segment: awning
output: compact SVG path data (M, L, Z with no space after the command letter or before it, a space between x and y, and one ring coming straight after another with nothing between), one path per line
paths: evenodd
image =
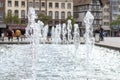
M26 27L26 25L10 25L9 28L14 29L25 29Z
M6 28L6 24L0 24L0 28Z
M112 26L111 28L114 30L119 30L120 28L120 26Z

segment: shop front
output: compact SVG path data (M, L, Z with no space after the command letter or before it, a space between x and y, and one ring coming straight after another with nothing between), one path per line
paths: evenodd
M6 30L6 24L0 24L0 36L1 38L1 33L4 33Z
M27 25L9 25L9 29L12 29L15 33L16 30L20 30L22 35L26 34L25 33L25 29Z
M120 26L113 26L115 27L111 27L111 36L114 37L120 37Z

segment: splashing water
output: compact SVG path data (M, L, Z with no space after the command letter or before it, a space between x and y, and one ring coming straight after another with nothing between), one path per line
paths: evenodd
M67 35L68 39L67 37L68 43L71 43L72 37L71 32L72 34L72 27L71 20L68 20L67 29Z
M37 65L36 60L37 48L39 44L39 40L41 36L40 30L41 32L41 30L38 25L40 24L40 21L37 22L39 23L35 23L36 15L35 14L35 10L31 7L30 6L28 13L28 25L26 29L26 34L28 37L30 41L32 50L31 53L32 51L32 80L36 80L36 63Z
M26 35L30 43L30 45L9 45L0 47L1 51L0 52L0 80L119 80L120 68L119 69L120 63L120 52L115 51L100 47L93 46L94 42L93 33L92 35L93 29L92 25L94 18L90 12L88 11L84 19L85 24L86 26L85 41L85 45L80 45L80 34L78 24L74 24L74 28L73 41L72 38L72 27L71 22L69 19L67 25L64 23L63 25L59 24L55 26L57 27L52 27L51 43L54 43L52 44L45 44L48 40L47 39L48 29L48 25L44 25L44 23L43 22L38 20L37 24L34 20L38 17L35 15L35 11L33 8L29 8L28 15L28 24L26 28ZM75 44L68 44L72 42ZM65 44L66 45L61 45L61 43ZM44 43L44 44L40 44L40 43ZM32 70L31 68L32 65Z
M51 32L52 35L51 36L53 45L55 41L55 29L53 25L52 30L52 34Z
M74 24L74 39L75 49L77 50L79 48L80 42L80 36L78 24Z
M66 24L64 22L62 29L62 41L64 45L66 42L66 36L67 32L66 28Z
M90 64L89 59L90 61L90 55L92 55L93 47L93 42L94 44L93 39L93 29L92 25L94 18L94 16L90 13L92 12L88 11L87 12L84 18L84 22L86 27L85 28L85 32L86 30L85 35L85 44L86 48L85 46L86 60L86 65L89 65L86 67L87 71L87 72L85 73L90 74L88 73L90 69Z

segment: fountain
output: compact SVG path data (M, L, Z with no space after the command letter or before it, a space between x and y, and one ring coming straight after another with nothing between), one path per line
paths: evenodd
M64 23L63 25L59 24L55 27L53 26L51 31L52 33L50 34L52 34L50 42L52 44L46 44L48 41L47 42L48 25L43 25L45 24L41 21L35 22L35 20L37 17L33 8L29 8L28 15L28 25L26 28L26 36L29 38L27 39L30 43L31 44L21 45L23 44L11 45L6 45L0 46L0 80L119 80L120 78L120 52L118 51L108 49L92 45L94 44L94 39L92 35L92 31L93 31L92 27L92 23L94 18L90 12L88 11L84 19L86 26L85 40L85 44L80 44L80 37L78 24L74 24L74 28L73 39L71 33L72 27L71 22L69 19L67 25ZM73 43L73 44L70 43L74 42Z

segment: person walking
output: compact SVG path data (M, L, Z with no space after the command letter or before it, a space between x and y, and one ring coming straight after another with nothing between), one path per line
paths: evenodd
M1 33L2 41L4 41L4 38L5 36L4 32Z
M101 26L100 28L100 32L99 30L100 36L100 41L103 41L104 39L104 30Z
M8 39L9 42L10 40L13 41L13 34L12 30L8 29L7 33Z
M94 31L95 41L95 42L99 42L100 40L100 27L99 27Z
M18 42L19 40L20 35L21 37L21 31L20 30L16 30L15 34L17 38Z

